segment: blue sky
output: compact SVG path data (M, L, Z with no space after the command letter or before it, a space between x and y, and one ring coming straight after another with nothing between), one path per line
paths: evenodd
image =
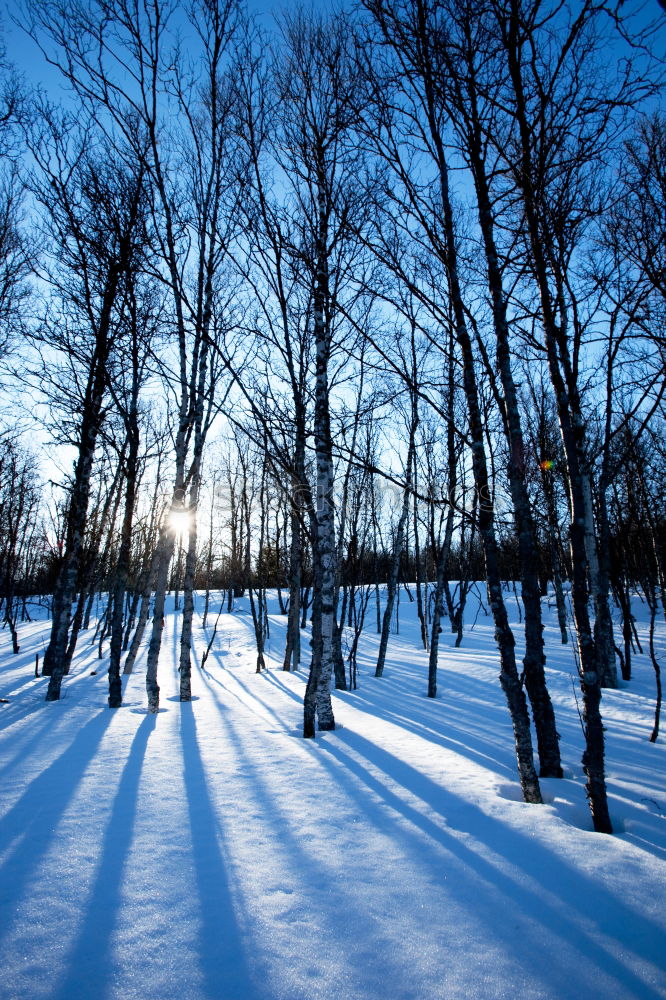
M11 0L0 7L0 28L5 41L8 59L20 70L31 83L41 84L48 92L60 86L59 74L46 64L37 46L28 35L15 24L13 20L19 20L23 4L18 0ZM274 13L296 9L297 4L276 0L248 0L246 5L249 12L268 26L272 23ZM321 10L335 5L328 3L323 3L319 0L303 1L300 6ZM183 11L186 5L182 4Z
M6 49L7 58L21 73L30 85L41 85L53 99L57 99L58 95L64 93L60 74L47 63L35 42L14 21L20 21L22 4L18 0L14 0L0 7L0 28ZM279 10L282 5L258 0L252 0L247 6L251 13L267 23L272 20L272 10Z
M0 27L5 43L8 60L17 67L29 83L41 85L55 100L62 91L60 75L46 63L38 48L29 36L14 23L20 16L22 4L19 0L11 0L0 7ZM666 59L666 0L639 0L635 5L642 7L641 18L646 24L654 20L663 22L665 29L655 34L654 39L655 54ZM269 27L273 21L274 13L293 10L298 5L281 0L248 0L247 7L250 13ZM311 0L310 4L305 1L302 6L319 10L339 6L334 3Z

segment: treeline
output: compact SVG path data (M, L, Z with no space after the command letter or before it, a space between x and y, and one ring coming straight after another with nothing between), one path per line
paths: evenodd
M28 591L51 593L52 629L43 664L50 700L57 700L81 630L89 627L95 594L107 594L98 640L109 645L109 706L122 704L121 668L128 672L145 635L149 711L159 707L158 663L167 589L181 595L180 696L190 700L194 588L219 588L249 597L261 671L268 623L265 589L275 586L288 621L284 668L299 667L302 624L312 622L312 653L304 704L304 736L335 727L330 689L354 684L358 637L369 612L381 636L376 676L382 675L398 586L413 586L430 666L427 693L435 696L440 622L446 614L460 642L465 594L484 579L525 801L542 801L529 724L532 712L541 776L562 776L559 741L546 679L541 599L551 584L564 643L573 635L579 667L587 788L595 830L611 831L605 788L601 689L629 676L636 642L631 603L639 587L655 617L665 609L664 424L666 281L666 119L659 107L662 69L654 53L664 17L648 23L641 7L517 0L369 0L325 17L300 10L280 17L274 30L261 29L235 0L194 0L186 15L173 1L25 0L19 20L69 90L62 104L28 90L4 64L0 323L6 387L19 405L32 396L54 444L69 444L74 463L47 507L13 419L3 437L0 500L2 609L15 640ZM521 594L526 654L519 668L504 598L508 580ZM611 601L622 610L622 638L615 636Z

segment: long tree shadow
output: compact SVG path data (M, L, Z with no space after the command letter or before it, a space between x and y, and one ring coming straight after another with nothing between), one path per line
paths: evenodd
M507 744L499 738L493 740L492 733L497 730L501 733L510 732L510 722L505 700L499 684L495 679L454 672L447 673L444 668L440 668L437 699L427 699L427 676L415 676L414 671L401 665L395 665L390 675L377 679L363 674L360 688L354 692L354 698L372 708L373 712L400 723L421 724L423 737L435 742L441 737L441 730L433 729L433 713L443 716L442 722L457 718L483 758L483 746L494 742L500 747ZM482 740L478 738L481 710L485 726ZM490 669L499 666L495 654L489 664Z
M515 762L501 760L506 754L506 746L498 741L496 754L489 753L483 740L477 736L474 741L475 745L470 746L470 737L474 727L471 721L468 729L458 725L453 725L448 718L442 718L443 725L447 725L447 732L437 732L431 728L431 719L420 703L419 719L413 721L405 715L382 706L369 699L358 699L357 692L337 692L336 697L343 699L353 706L369 709L374 716L393 723L406 731L425 739L437 746L448 749L484 767L503 772L509 778L515 779ZM271 671L260 674L261 681L276 687L293 701L302 706L302 696ZM271 703L260 696L258 684L253 684L251 690L252 697L274 718L277 725L286 731L291 731L278 714ZM224 687L219 679L209 674L210 680ZM452 730L459 735L460 739L450 734ZM386 700L391 696L384 694Z
M106 670L99 669L96 688L91 687L92 679L89 674L80 673L76 676L68 676L59 701L55 703L45 703L45 695L49 678L29 678L23 691L6 706L0 706L0 736L4 742L2 749L3 768L0 772L0 783L5 772L11 772L14 761L27 758L43 741L44 734L48 733L47 745L58 745L57 732L71 726L71 712L75 710L86 713L87 718L91 711L106 703L107 695L106 682L102 688L99 682L106 680ZM15 733L5 733L13 728L17 729Z
M3 765L0 771L0 788L5 782L5 777L15 773L15 767L18 762L25 763L38 749L42 754L44 745L57 745L56 733L71 724L71 718L66 711L61 711L61 706L47 705L41 697L38 701L33 698L30 704L23 706L23 712L17 713L11 721L7 723L7 728L16 723L24 724L30 715L36 716L15 735L3 737ZM28 735L21 737L23 729ZM12 753L5 752L11 747Z
M527 913L543 914L543 925L556 928L555 953L586 955L588 964L585 976L594 990L594 968L604 969L615 985L637 997L656 998L659 994L612 951L584 930L591 923L598 923L606 940L619 941L618 926L631 927L631 942L627 952L649 964L654 963L660 929L605 887L602 880L592 880L535 841L486 814L469 801L452 794L408 764L350 730L346 729L321 741L320 746L336 758L345 774L351 773L424 834L434 838L468 870L474 873L479 886L494 885L509 906ZM538 919L531 935L536 960L529 957L529 945L517 957L531 968L534 978L544 975L542 925ZM433 813L444 818L450 830L444 829L390 788L376 770L380 770L391 785L400 784L409 792L415 792ZM526 880L513 879L506 864L492 862L469 846L473 839L506 861L516 871L526 871ZM559 961L553 974L564 994L571 985L566 961ZM505 939L506 952L518 954L513 930L500 926L497 933ZM299 701L297 694L270 672L263 676L291 698ZM385 709L387 718L406 729L412 729L407 719ZM252 694L280 723L271 706L259 696L253 683ZM367 766L341 748L345 743L367 761ZM368 798L358 794L360 808L367 814ZM455 751L474 758L467 748L454 746ZM409 840L403 825L399 837ZM489 909L480 896L478 907ZM450 807L445 817L441 803ZM490 893L489 900L496 899L498 893ZM411 852L416 857L416 843Z
M24 666L25 671L25 675L19 675L10 680L3 678L0 688L0 697L8 699L10 705L15 704L15 699L21 697L25 693L22 689L32 686L39 682L41 678L34 676L34 657L30 656ZM7 708L3 708L3 715L8 714ZM11 664L12 667L17 668L21 666L18 664Z
M192 849L198 889L201 927L197 937L200 965L206 986L206 996L213 1000L261 1000L261 990L254 981L246 958L247 943L238 925L237 913L220 845L221 831L211 799L199 748L192 703L182 703L181 708L181 735L184 763L184 776L191 835Z
M357 812L395 843L431 879L447 879L455 887L457 870L463 894L452 898L467 907L474 918L487 924L488 941L501 942L503 952L534 981L556 986L562 995L569 995L571 969L566 960L585 957L588 966L579 970L581 983L594 993L596 969L604 969L609 979L643 1000L656 1000L660 994L580 928L567 909L567 903L545 898L549 888L540 884L538 875L541 865L546 876L558 860L516 832L504 830L501 822L485 815L475 806L423 778L431 787L427 791L445 799L455 820L448 829L413 807L338 743L340 739L356 743L356 735L346 730L342 734L328 735L316 748L309 744L314 758L329 771L335 784L357 801ZM282 819L279 800L271 798L266 788L262 793L265 815L270 815L281 849L294 848L295 862L308 883L306 845L287 819ZM506 850L506 861L520 872L522 855L535 862L527 867L530 887L468 846L474 839L501 855L505 844L518 840L515 851ZM620 919L631 921L633 941L649 933L643 947L634 948L637 954L644 950L648 963L653 958L656 928L627 908L621 908ZM426 794L417 771L408 765L395 779L405 779L405 787L421 797ZM563 866L569 901L579 899L578 872ZM432 850L423 850L424 837L437 843L443 852L441 869L434 870ZM229 718L226 730L236 745L239 758L244 752L245 742ZM516 936L512 914L524 914L535 919ZM544 928L554 928L555 937L547 946L548 954L553 951L552 965L544 960ZM391 826L387 821L386 806L408 821ZM341 946L334 921L330 929L332 949ZM601 898L601 908L616 899L603 891L594 898ZM252 793L257 797L264 783L255 777ZM346 911L350 905L339 896L334 905ZM388 772L393 780L393 756L386 754L392 760ZM351 905L355 913L359 910L359 900ZM390 980L398 990L395 971ZM332 831L331 850L335 845L335 831ZM467 842L462 842L458 833L464 832ZM326 783L317 784L325 795ZM497 913L498 898L504 901ZM560 884L558 876L549 883ZM369 797L362 786L374 793ZM350 783L350 775L359 780ZM321 869L317 878L321 887Z
M28 635L20 637L20 651L17 655L10 651L8 645L0 654L1 667L0 672L0 696L5 698L11 695L22 687L34 680L35 655L39 653L41 659L45 648L49 623L43 622Z
M415 864L425 864L430 852L422 852L423 836L436 841L463 873L460 883L474 888L465 891L471 909L488 923L491 936L502 941L503 950L527 970L535 981L554 982L564 995L570 995L570 969L566 961L585 956L585 969L579 973L591 991L598 985L596 969L604 969L615 988L645 1000L659 996L648 980L633 972L630 961L625 965L612 950L622 924L632 928L628 952L649 964L654 962L658 928L595 881L589 879L544 847L491 816L484 814L475 804L447 790L405 762L346 728L319 741L318 760L328 768L335 781L357 798L359 811L373 820L379 829L386 829L386 805L408 821L397 824L393 836L406 847ZM537 917L518 941L513 925L493 911L499 897L508 911ZM555 969L549 970L544 959L544 927L556 929L552 946ZM423 812L396 790L396 784L422 799L426 807ZM585 929L595 921L610 944L608 949ZM269 672L264 676L293 699L298 695ZM226 727L231 736L234 728L231 719ZM251 690L257 698L257 687L252 683ZM369 798L362 786L374 793ZM258 699L269 712L272 707ZM494 851L497 862L487 855ZM429 817L428 812L448 825ZM476 840L482 851L473 849ZM385 804L379 810L377 800Z
M467 699L455 697L461 692L449 691L441 701L431 702L421 698L412 702L408 710L400 707L403 692L395 691L398 707L394 711L391 706L391 694L382 680L382 689L378 697L373 697L374 692L361 698L357 692L336 692L336 698L419 737L438 747L458 754L508 780L519 795L519 785L515 760L511 753L512 735L501 705L497 709L494 725L487 726L488 713L485 709L483 734L479 736L479 720L473 709L467 707ZM641 793L620 786L616 793L613 782L609 779L609 793L611 805L618 799L618 811L623 809L622 800L626 800L635 811L626 831L619 822L618 830L626 840L655 857L666 857L666 852L660 844L664 820L657 802L654 815L646 811L646 800L640 796L645 789L662 788L655 777L632 764L634 773L641 774ZM262 675L262 679L281 690L285 695L300 704L301 699L298 693L284 682L281 675L269 671ZM561 726L563 759L575 769L580 748L566 737L567 727ZM549 790L556 796L567 796L568 787L554 780ZM624 762L624 740L618 740L615 756ZM434 729L432 712L436 710L442 727L441 731ZM257 699L268 711L272 707L253 690ZM488 732L488 728L505 734L504 741ZM589 810L583 809L583 824L589 817ZM478 683L472 683L472 690L478 690ZM581 821L570 819L575 826Z
M378 701L370 698L359 698L358 693L336 691L335 696L361 711L368 711L372 716L393 724L439 747L450 750L483 767L502 772L510 779L516 776L515 762L502 759L507 756L507 744L510 748L511 733L506 720L498 710L497 729L503 725L508 731L507 742L495 741L486 732L483 739L472 734L478 727L478 719L475 726L471 712L469 727L463 726L459 719L460 707L456 706L456 721L445 715L441 701L434 704L442 714L441 721L446 730L438 732L432 728L432 718L422 704L422 699L417 705L416 719L411 719L401 712L395 711ZM293 700L302 705L302 697L273 673L267 672L261 676L264 681L277 687ZM253 694L264 708L276 715L271 706L253 688ZM496 753L490 753L487 744L495 742ZM384 693L382 697L388 701L391 696Z
M47 832L57 832L58 824L97 750L113 716L109 709L103 709L85 724L68 747L32 781L22 796L0 820L0 843L16 842L4 859L0 873L5 887L11 887L11 898L15 901L21 898L23 889L54 842ZM13 922L8 916L0 925L0 942L9 932Z
M0 706L0 732L26 720L29 715L42 715L49 720L50 725L56 724L52 715L47 714L54 706L45 704L45 697L48 679L41 676L37 678L28 675L15 686L22 689L14 696L5 688L2 692L3 698L10 694L9 703ZM71 704L77 700L70 697L72 679L76 683L84 679L81 674L75 677L69 674L63 687L60 702Z
M155 728L156 716L146 715L136 732L121 776L109 821L104 836L97 873L85 913L81 918L79 936L65 962L66 968L64 979L55 989L52 995L53 1000L86 1000L91 997L101 1000L110 993L117 965L112 955L111 943L120 907L124 873L134 832L139 785L149 739Z
M468 695L477 700L489 684L474 678L463 678L458 690L447 691L441 701L430 701L421 694L408 700L400 686L384 679L367 695L359 697L359 692L335 692L335 697L356 708L367 712L437 746L459 755L509 781L518 796L519 786L508 718L502 703L496 706L493 725L487 726L488 710L484 709L484 730L479 733L479 718L472 706L468 706ZM639 803L639 795L620 788L617 793L618 809L622 810L622 798L627 799L637 811L625 832L620 821L617 829L627 840L656 857L664 857L664 850L659 844L663 819L660 814L650 815L645 808L645 800ZM268 670L260 675L261 681L253 674L250 679L237 680L275 721L275 725L287 732L293 732L270 702L260 696L260 683L269 683L300 706L302 702L301 694L284 681L282 673ZM563 735L561 750L575 771L580 747ZM559 789L555 781L549 790L555 795L567 796L568 786L564 785ZM590 812L582 808L582 817L569 820L575 825L584 824ZM437 712L442 727L439 731L433 727L433 711ZM220 679L209 672L209 680L225 688ZM649 789L651 783L647 774L641 783ZM609 790L612 806L615 794L611 783ZM568 732L566 725L561 727L564 735ZM497 735L503 732L504 740Z
M591 880L556 855L514 829L508 831L502 822L486 814L476 804L461 799L409 765L357 734L344 729L337 739L322 740L322 747L346 773L350 773L413 826L437 842L478 876L479 884L496 886L510 904L518 905L523 913L536 913L556 939L548 946L554 957L560 948L584 954L594 965L642 1000L656 1000L662 995L640 978L608 948L601 947L583 928L586 922L631 927L631 948L636 955L651 964L657 951L661 930L605 888L601 880ZM534 976L542 976L543 930L537 922L527 935L533 937L533 952L527 940L516 941L510 927L495 926L495 932L503 936L510 951L517 951L521 961L532 964ZM533 881L534 891L520 883L461 840L456 831L483 844ZM386 778L416 793L447 826L442 827L406 801L386 784ZM562 963L554 961L547 973L551 984L559 978L562 993L568 992L570 970ZM559 906L546 898L546 890L552 886L557 895ZM405 829L396 827L396 836L408 838ZM383 779L372 773L367 764L383 772ZM352 749L365 758L366 765L353 756ZM362 802L367 801L357 785L355 793ZM582 921L572 919L577 909L584 916ZM589 991L594 994L595 982L589 981ZM477 904L480 910L484 903L480 896Z
M452 695L446 702L442 699L439 720L442 726L438 731L432 727L430 711L424 708L422 702L409 706L411 716L407 714L407 709L393 710L385 704L379 705L368 700L366 704L372 715L397 726L437 747L455 752L481 767L504 775L510 780L518 781L513 736L506 706L483 706L483 731L480 733L480 715L465 699L456 692L457 698Z
M272 884L263 888L272 891L286 891L289 900L287 920L304 927L313 921L322 926L321 934L332 959L344 955L345 981L365 981L367 960L373 961L363 943L371 943L372 950L382 953L382 985L388 978L397 997L411 996L411 973L398 954L391 951L384 937L382 925L374 922L370 913L365 911L362 897L358 896L354 883L342 878L335 860L335 838L330 838L331 860L330 869L312 839L302 816L296 817L286 808L279 781L271 788L269 782L253 764L248 749L248 732L229 715L225 720L226 732L233 747L239 770L251 774L247 803L252 804L261 811L261 822L268 827L263 839L275 846L276 860L271 865ZM309 996L307 979L293 997ZM368 996L381 996L379 982ZM213 691L213 698L220 709L221 704ZM328 984L332 996L335 992L334 985ZM304 975L312 975L310 963L307 970ZM273 994L264 991L262 1000ZM312 757L312 747L307 744L308 753Z

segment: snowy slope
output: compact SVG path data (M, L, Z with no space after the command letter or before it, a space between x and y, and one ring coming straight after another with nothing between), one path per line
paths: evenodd
M647 656L637 656L632 684L603 696L613 837L592 833L580 765L582 738L576 707L572 649L560 647L556 628L548 627L548 676L562 740L566 779L541 782L548 804L530 807L520 801L508 714L500 691L491 624L482 611L458 651L444 630L438 699L426 699L426 654L417 648L415 613L402 592L399 635L392 635L384 678L371 676L378 637L364 636L358 692L335 694L337 730L307 742L300 738L305 670L294 676L280 671L285 619L271 616L270 670L256 676L249 618L242 610L222 618L205 673L197 665L207 640L199 621L192 704L178 703L176 613L169 613L160 667L162 708L157 718L146 715L142 660L126 683L123 709L107 709L105 664L84 638L60 703L44 704L46 680L32 678L35 652L42 650L48 624L43 621L21 626L22 653L12 656L6 631L0 642L0 767L0 997L15 1000L449 1000L606 998L616 1000L666 998L666 785L664 740L650 745L654 680ZM665 664L666 630L660 622L659 653Z

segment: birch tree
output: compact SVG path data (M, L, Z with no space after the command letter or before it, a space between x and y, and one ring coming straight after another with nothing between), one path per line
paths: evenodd
M288 578L289 606L283 669L298 669L301 657L300 630L300 598L304 544L309 532L312 510L311 490L306 467L307 434L312 415L308 389L313 377L313 340L310 320L311 290L303 279L300 209L281 189L281 116L277 113L279 56L273 62L255 49L263 46L263 39L247 38L239 60L239 112L244 153L248 166L249 183L242 209L247 231L236 262L249 294L249 314L252 318L246 331L255 346L251 368L256 374L251 382L245 372L242 383L253 400L254 418L270 429L271 455L288 479L290 544Z
M153 346L155 328L159 321L159 299L151 301L150 290L144 288L143 299L139 283L131 277L126 286L123 312L126 325L124 361L127 357L132 362L128 373L117 362L110 367L109 390L122 423L126 444L126 452L121 459L124 488L124 504L117 555L109 598L111 609L111 638L109 656L109 707L119 707L122 702L122 690L120 667L125 629L124 620L125 601L129 583L133 534L141 472L141 440L142 436L141 391L145 386L148 358Z
M510 348L511 335L508 296L505 290L500 251L498 246L495 196L490 184L498 163L490 154L487 136L495 131L493 89L502 87L484 19L478 16L478 10L463 1L450 5L448 21L436 18L429 29L440 36L437 51L439 63L433 85L440 89L455 131L455 140L473 178L478 224L483 246L495 344L495 358L488 368L502 418L502 424L508 447L507 471L518 545L522 599L525 611L525 656L523 662L525 683L532 708L537 736L541 777L562 777L562 772L554 713L545 680L543 630L538 572L539 565L536 532L526 480L526 450ZM494 377L495 364L499 378Z
M383 617L381 634L375 673L375 677L382 677L383 673L399 573L400 563L405 543L405 537L412 494L416 452L416 437L419 421L417 389L419 376L416 361L415 330L411 330L411 364L409 365L412 388L407 424L408 428L408 441L404 472L404 487L400 511L395 530L395 536L387 585L387 599Z
M601 683L606 673L612 682L615 656L608 602L600 576L593 507L593 492L585 416L579 377L582 343L581 302L576 298L573 259L589 221L596 211L596 175L622 109L643 89L622 74L603 73L596 56L606 15L592 3L544 8L542 4L503 0L492 3L493 30L507 78L501 104L506 110L505 128L496 131L494 147L505 163L520 199L520 224L529 256L528 266L538 293L539 315L548 369L556 402L569 488L573 610L577 634L586 746L583 760L594 827L598 832L611 832L604 776L604 738L600 711ZM595 608L595 626L591 623L588 602L590 585Z
M363 223L358 176L363 164L353 137L358 118L354 102L355 81L346 20L340 15L326 21L313 18L310 22L301 14L285 20L282 43L275 75L279 137L276 142L276 156L300 213L298 250L303 263L302 280L307 291L315 358L314 399L314 431L316 478L311 534L314 573L313 654L304 701L304 737L315 736L315 716L320 730L333 729L335 725L329 686L334 663L336 549L333 448L331 434L331 361L336 336L341 336L344 326L341 308L350 269L359 247L353 230Z
M461 359L463 387L466 403L472 469L478 502L478 527L483 546L488 590L501 664L500 680L512 719L520 781L525 801L537 803L542 799L535 767L527 706L516 664L515 643L503 597L495 519L475 354L468 310L464 295L464 281L450 174L450 154L445 135L447 116L436 81L438 34L433 30L431 5L419 0L412 3L371 2L365 4L377 23L380 40L391 54L378 69L371 69L369 76L376 111L370 127L380 155L384 158L396 183L394 201L404 204L402 228L415 233L417 245L426 246L442 270L457 350ZM423 306L448 329L448 305L422 284L419 292ZM413 275L400 267L410 288L420 288ZM424 175L414 168L422 156L428 165Z
M81 0L64 6L59 0L29 0L33 33L91 112L111 130L128 159L141 164L152 183L155 224L161 257L160 278L170 290L174 355L167 367L177 375L173 386L178 417L173 444L174 473L170 513L160 532L155 577L155 598L146 677L149 711L159 711L157 673L168 575L175 544L174 517L190 516L187 571L187 605L181 647L181 700L190 699L191 592L196 544L195 522L201 471L201 456L214 399L215 366L212 342L221 329L219 303L221 265L226 253L231 217L222 208L233 204L239 188L229 162L231 91L224 70L237 23L238 6L235 0L197 0L189 10L194 49L188 55L178 46L176 20L178 5L170 0L153 0L138 6L130 0Z
M46 700L58 700L66 661L72 601L76 587L90 494L92 464L104 417L110 358L117 345L120 327L118 312L124 279L137 265L146 242L144 173L140 166L132 172L103 142L96 154L85 151L92 145L92 136L66 116L58 116L52 109L42 108L42 128L31 141L31 150L37 165L31 185L36 198L41 202L49 256L45 258L43 273L60 308L56 322L45 321L32 335L34 343L44 342L60 350L73 368L80 417L74 429L77 457L68 506L63 560L54 594L52 631L44 659L43 672L51 677Z

